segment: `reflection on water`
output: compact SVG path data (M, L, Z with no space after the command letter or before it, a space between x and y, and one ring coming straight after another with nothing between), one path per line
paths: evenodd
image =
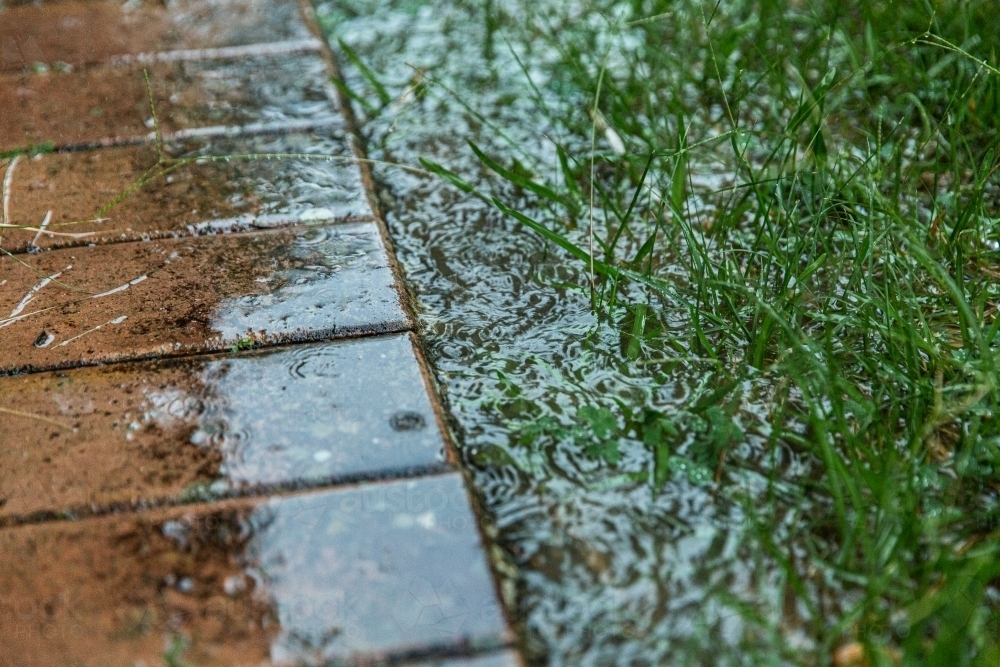
M155 93L161 85L170 93L168 101L159 111L164 121L173 129L218 125L248 125L254 123L279 123L296 120L308 120L316 124L339 125L342 119L334 104L335 95L328 81L325 61L316 54L287 56L244 58L228 61L200 61L182 62L155 68L151 74Z
M238 340L249 332L251 336L264 332L271 336L301 332L377 332L398 331L408 328L377 228L372 222L304 230L297 235L293 243L271 259L276 268L286 266L263 280L267 286L267 293L223 300L216 309L211 326L227 340Z
M277 483L425 467L443 460L443 443L407 335L338 344L298 347L264 356L233 358L208 363L202 377L214 397L200 419L199 428L191 437L193 444L218 446L224 457L220 473L227 484ZM408 429L397 428L401 418L414 425Z
M148 238L158 236L207 234L272 228L294 224L312 225L372 218L372 212L342 129L327 128L309 133L190 140L167 143L166 150L172 157L200 160L179 167L136 192L108 212L97 222L74 224L74 232L94 234L80 239L38 236L35 231L19 230L4 235L5 247L12 252L29 248L32 244L48 248L94 242ZM87 219L104 203L96 185L110 179L124 190L155 161L155 149L147 146L114 148L95 153L53 153L18 166L18 177L11 182L10 200L19 221L42 220L50 209L55 222ZM236 157L263 154L297 156L267 159ZM59 186L60 197L53 199L48 188Z
M167 2L146 2L134 0L117 0L95 4L71 2L46 5L43 10L37 0L6 0L3 5L10 15L4 28L5 44L0 56L0 71L16 72L35 67L46 67L58 73L67 65L78 67L108 60L119 61L138 56L147 61L152 54L173 51L175 59L191 58L190 50L221 48L287 41L299 43L312 41L312 35L301 19L298 4L291 0L173 0Z
M505 629L460 475L450 475L282 499L257 510L251 519L255 532L245 553L249 574L274 605L281 629L271 648L271 658L280 665L304 659L311 665L357 653L403 652L429 646L454 646L466 641L479 648L499 647L505 640Z
M350 218L370 217L372 213L365 196L357 168L349 159L342 130L330 128L307 134L260 135L235 139L216 138L199 142L191 139L167 147L175 157L200 157L260 154L333 156L333 159L276 158L272 159L238 159L200 163L173 176L167 183L178 182L175 188L184 187L190 169L195 177L205 175L216 188L221 180L225 185L226 203L234 209L251 209L254 213L245 213L247 226L265 228L292 223L314 224ZM192 231L224 231L243 228L237 221L208 220L192 226Z
M507 642L505 625L495 594L460 475L454 474L279 498L260 505L237 522L240 539L229 540L230 558L244 565L244 573L226 577L221 585L229 597L248 599L269 609L263 616L278 624L270 629L270 660L276 665L319 665L356 654L375 655L464 650L494 650ZM223 516L217 519L187 516L164 523L160 530L182 551L195 552L217 546L211 543L232 530L234 521ZM197 573L168 574L168 585L188 593L208 584ZM203 530L207 523L224 528L213 533Z

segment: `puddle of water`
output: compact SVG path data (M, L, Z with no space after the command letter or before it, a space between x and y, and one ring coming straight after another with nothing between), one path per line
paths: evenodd
M282 158L266 159L234 159L224 163L227 172L225 182L232 191L227 198L233 204L255 207L250 224L258 228L270 227L280 221L313 224L373 215L365 195L356 164L344 159L354 156L341 129L320 132L274 136L265 135L236 140L218 139L200 143L195 141L181 142L168 150L177 157L261 154L279 155L298 154L316 156L312 159ZM194 226L195 231L216 229L226 221L203 221ZM191 167L194 172L220 163L200 163Z
M177 63L167 67L153 67L150 73L155 94L160 89L166 92L158 112L166 127L173 130L213 125L248 125L254 123L281 123L302 119L317 123L339 124L343 120L334 105L335 95L329 82L326 64L321 55L310 54L243 58L231 61L196 61Z
M281 270L262 278L268 288L265 294L224 299L216 306L212 318L212 328L226 340L236 341L248 334L265 331L271 336L311 331L330 330L335 334L357 331L391 331L406 328L407 319L401 308L393 277L377 227L371 223L314 228L299 233L290 245L282 248L277 260L292 263L296 268Z
M4 596L0 598L5 640L0 646L0 662L30 667L72 663L86 666L147 664L319 666L357 658L499 650L507 641L506 630L460 474L454 474L260 501L250 501L7 529L0 533L0 554L5 564Z
M695 375L626 358L620 328L598 321L590 308L586 275L533 234L487 205L439 181L379 168L396 250L419 299L424 330L451 412L461 427L464 457L503 543L517 564L515 613L527 621L526 648L550 665L763 664L785 664L774 646L811 646L795 624L768 636L784 615L776 593L780 569L758 557L745 546L750 527L739 507L715 497L710 484L717 462L688 459L690 439L674 448L668 483L656 489L649 481L658 463L633 422L623 426L620 407L641 406L668 416L682 414L693 397L719 381L709 372ZM592 104L543 66L554 59L545 46L512 31L490 33L482 5L467 2L363 0L318 3L318 13L330 34L347 42L400 100L377 114L360 113L371 157L415 166L421 156L437 161L521 211L533 210L521 193L490 177L465 143L470 138L491 155L518 156L542 179L557 183L562 177L550 136L572 145L537 107L537 94L549 104ZM759 494L765 486L767 426L754 408L754 397L767 392L749 383L736 392L746 400L733 419L748 436L735 453L747 471L733 482ZM585 10L573 3L502 3L508 15L568 21ZM708 188L726 183L723 165L711 159L692 167ZM418 80L417 69L434 82L422 100L407 100L406 91ZM529 86L504 37L528 65L536 90ZM808 475L808 467L791 455L783 464L791 473ZM349 84L359 91L370 90L362 77L348 68ZM586 248L586 229L582 224L567 233ZM774 533L795 531L796 509ZM687 326L664 309L663 327ZM611 445L607 460L590 453ZM610 443L599 435L602 429L618 433Z
M175 0L167 5L173 29L170 33L180 40L173 48L198 48L208 44L220 47L287 40L302 40L312 38L311 33L302 20L300 7L296 2L289 0L215 0L208 1ZM127 1L123 3L126 8L136 4Z

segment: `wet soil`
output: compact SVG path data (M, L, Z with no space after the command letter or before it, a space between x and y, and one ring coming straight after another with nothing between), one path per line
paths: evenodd
M36 374L3 380L1 405L4 427L0 433L0 516L22 516L81 507L133 503L176 495L195 482L209 483L217 478L223 455L219 451L189 443L198 425L182 415L172 419L151 420L145 417L154 409L149 395L203 396L207 389L199 385L199 375L183 367L164 367L153 364L136 367L116 366L61 373Z
M278 628L269 601L255 594L255 583L246 577L240 558L251 535L246 522L252 511L252 504L220 506L198 515L192 512L119 517L83 523L25 527L0 531L0 544L5 574L0 609L5 641L0 644L0 664L46 667L66 663L107 667L162 664L175 636L183 648L186 637L196 639L193 650L183 657L191 665L259 664L267 659L269 645ZM178 521L173 532L163 526L170 520ZM167 536L183 532L183 541Z

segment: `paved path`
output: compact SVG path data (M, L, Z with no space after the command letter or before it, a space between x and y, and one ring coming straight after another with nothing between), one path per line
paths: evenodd
M0 175L3 179L0 284L0 666L395 665L511 667L517 663L466 490L453 461L383 225L369 204L347 124L330 81L331 65L307 8L291 0L54 0L31 2L4 0L0 8ZM147 182L113 207L106 206L144 178ZM284 153L284 160L232 157Z

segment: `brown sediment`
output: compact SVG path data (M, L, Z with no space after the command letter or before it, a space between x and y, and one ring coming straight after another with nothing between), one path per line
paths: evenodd
M26 258L34 272L6 257L0 260L0 274L9 281L0 297L0 312L13 314L22 298L45 277L59 273L59 283L48 283L20 314L37 312L0 330L4 343L0 353L2 367L41 366L58 358L104 356L130 349L155 351L164 346L199 344L213 337L209 320L213 306L224 295L260 294L267 290L266 284L255 281L277 270L277 261L270 261L269 252L281 244L282 234L158 241L56 251ZM52 346L43 349L34 346L42 331L55 337ZM128 318L120 324L108 324L121 316ZM122 291L101 296L118 288ZM100 325L102 329L85 334Z
M157 150L151 145L113 148L101 151L58 153L20 160L10 184L10 224L30 226L36 229L3 230L4 249L18 253L31 247L54 248L94 243L246 229L264 224L271 226L294 224L313 206L332 212L327 222L369 219L371 214L353 163L348 159L330 162L283 159L223 159L163 167L170 171L150 181L110 209L106 208L157 167ZM333 144L321 135L298 135L280 140L215 141L205 147L191 140L166 147L173 156L211 155L216 156L256 153L295 153L310 145ZM310 197L298 196L296 202L286 201L305 179L300 172L307 169L310 182ZM87 234L77 237L37 233L50 210L52 216L45 230L59 234ZM271 216L262 222L259 215Z
M405 330L409 325L402 316L387 267L369 268L364 255L326 258L295 252L298 233L292 230L152 241L60 250L33 255L0 258L0 280L6 281L0 294L0 374L227 349L243 337L259 342L314 339L333 335L335 329L345 335ZM311 320L293 316L264 330L224 335L214 328L213 315L223 301L275 294L289 285L282 272L300 270L298 282L332 285L350 275L352 262L361 264L356 271L372 273L372 288L367 295L353 295L362 316L340 327L335 307L330 307ZM340 226L335 234L364 237L368 224ZM378 263L378 249L370 260ZM314 266L324 260L329 266Z
M110 138L126 142L151 135L154 125L143 70L147 70L159 127L163 133L208 126L229 126L296 118L295 104L304 102L325 103L332 124L338 118L329 99L323 61L315 54L225 61L166 62L149 65L101 66L79 72L0 74L0 112L5 120L0 127L0 151L51 142L58 146L96 142ZM294 68L298 76L289 76L283 69ZM309 119L317 120L316 111L310 107Z
M4 641L0 643L0 664L27 667L46 667L62 664L108 667L163 664L175 637L181 647L190 642L181 659L188 665L260 664L267 661L270 641L278 629L276 614L266 596L244 572L244 551L253 534L248 521L254 505L229 503L196 513L189 510L111 517L102 520L25 527L0 531L0 559L4 564L4 579L0 594L0 621Z
M178 495L191 484L211 482L218 477L221 455L216 449L190 444L190 435L197 427L197 417L208 390L199 379L200 362L187 361L170 365L149 363L138 367L114 366L0 379L0 493L0 516L62 510L93 505L103 506Z
M7 0L5 9L0 10L0 71L19 71L39 63L50 65L62 63L75 67L104 62L116 56L184 49L214 48L302 38L307 34L300 22L288 20L294 16L294 3L271 0L232 0L205 2L141 3L137 5L119 0L69 0L58 2L33 3Z

